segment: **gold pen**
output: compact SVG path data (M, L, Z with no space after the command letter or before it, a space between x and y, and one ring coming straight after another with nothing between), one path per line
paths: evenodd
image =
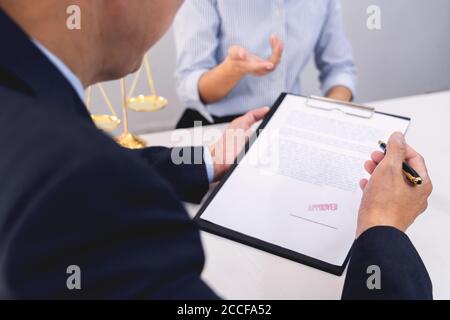
M403 172L406 177L414 186L421 185L423 182L423 180L417 172L405 161L404 161L402 165ZM386 153L387 148L387 144L379 140L379 144L382 150Z

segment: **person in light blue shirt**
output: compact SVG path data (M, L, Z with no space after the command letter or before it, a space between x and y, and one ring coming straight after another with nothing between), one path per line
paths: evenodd
M356 74L351 47L345 35L342 17L341 4L339 0L186 0L175 21L174 33L177 52L177 61L176 74L178 95L182 103L187 109L178 124L179 128L192 126L195 120L210 123L228 122L234 117L259 106L271 106L281 92L301 93L300 75L311 57L315 58L316 65L320 72L321 90L326 97L350 101L355 94Z

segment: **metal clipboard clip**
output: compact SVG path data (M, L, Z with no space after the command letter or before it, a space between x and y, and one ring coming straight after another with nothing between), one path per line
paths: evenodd
M376 112L375 108L367 106L345 102L340 101L322 97L314 96L308 96L306 106L321 109L327 111L339 110L345 114L359 117L368 119L372 118L375 112Z

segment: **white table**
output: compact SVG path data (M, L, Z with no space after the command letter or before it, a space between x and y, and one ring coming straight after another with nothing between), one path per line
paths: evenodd
M377 110L412 117L412 122L407 137L408 142L425 157L434 186L434 192L431 198L427 212L417 220L408 233L422 257L432 279L435 299L450 299L450 129L450 91L376 102L372 104ZM206 254L206 264L202 278L219 294L228 299L339 299L345 278L335 276L217 236L202 232L202 239ZM180 144L180 136L188 139L182 142L189 142L192 136L208 136L214 129L216 136L225 126L212 126L202 132L197 131L194 135L193 130L174 131L152 134L143 137L152 145L174 146ZM188 209L193 216L199 207L190 205ZM194 145L203 143L196 140Z

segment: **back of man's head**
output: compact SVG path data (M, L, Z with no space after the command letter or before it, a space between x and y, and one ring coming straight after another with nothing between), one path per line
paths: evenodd
M36 39L65 62L80 79L86 87L97 82L116 79L134 71L140 66L143 56L147 50L157 42L168 29L177 10L181 4L183 0L37 0L33 1L25 0L0 0L0 6L31 38ZM80 21L79 28L70 28L67 20L76 18ZM72 16L77 13L79 17ZM70 10L77 7L75 11Z

